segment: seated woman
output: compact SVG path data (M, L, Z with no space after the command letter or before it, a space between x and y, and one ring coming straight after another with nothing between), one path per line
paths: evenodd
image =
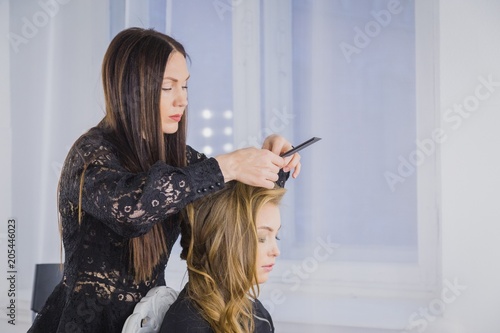
M229 182L225 188L192 204L187 211L187 222L182 223L181 258L186 260L188 269L189 281L166 313L160 332L164 333L175 332L197 333L212 332L274 332L274 326L269 313L257 299L259 292L259 284L265 282L275 263L276 257L280 254L277 243L277 235L280 228L280 214L278 205L285 192L283 188L268 189L250 186L237 182Z

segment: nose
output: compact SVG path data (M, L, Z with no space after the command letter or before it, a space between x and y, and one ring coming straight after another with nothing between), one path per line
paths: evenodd
M174 106L179 107L183 107L185 108L188 104L187 91L184 90L184 89L180 89L182 90L178 91L175 97L174 102Z
M271 249L270 254L270 255L274 257L278 257L280 254L280 250L276 241L274 241L274 243Z

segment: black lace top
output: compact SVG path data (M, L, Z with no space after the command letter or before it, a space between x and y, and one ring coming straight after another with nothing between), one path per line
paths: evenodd
M73 333L84 332L120 332L126 319L133 311L135 305L152 287L165 284L164 271L168 258L164 258L154 269L151 280L136 284L129 268L129 239L147 233L157 222L162 224L169 253L179 234L180 228L176 214L189 203L224 186L224 180L216 159L206 157L188 146L187 153L188 166L181 168L172 167L162 162L156 162L147 173L132 174L121 165L116 148L104 138L103 131L99 127L95 127L78 139L68 154L62 171L59 188L59 209L61 217L65 253L64 276L49 298L28 332L69 332ZM82 223L78 224L79 185L86 164L82 202Z

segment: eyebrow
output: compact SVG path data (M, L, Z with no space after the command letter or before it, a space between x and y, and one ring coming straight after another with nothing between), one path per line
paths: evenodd
M165 77L164 76L163 81L168 80L170 80L174 82L178 82L179 80L175 78L171 77ZM183 81L187 81L190 77L190 74L189 76Z
M257 230L261 229L265 229L271 232L275 231L274 230L274 229L268 226L264 226L266 225L262 226L261 226L257 228ZM281 224L280 227L277 229L280 230L281 228Z

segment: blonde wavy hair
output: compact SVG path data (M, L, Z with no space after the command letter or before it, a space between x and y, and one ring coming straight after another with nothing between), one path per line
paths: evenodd
M256 223L257 214L261 207L268 203L278 205L285 192L283 188L268 189L250 186L237 182L228 182L224 189L197 201L186 208L187 217L181 226L182 230L181 244L182 248L181 258L186 260L188 269L189 279L187 295L216 333L233 333L254 332L254 327L252 301L249 297L257 298L259 293L256 271L257 242Z

